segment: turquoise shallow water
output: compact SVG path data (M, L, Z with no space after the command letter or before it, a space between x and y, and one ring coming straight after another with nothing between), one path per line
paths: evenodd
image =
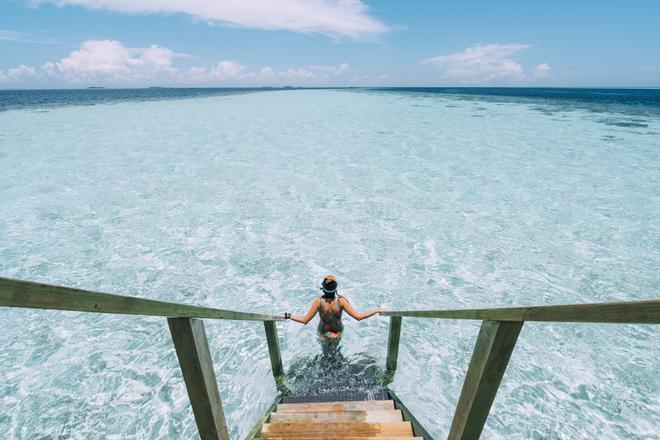
M539 102L380 91L295 90L159 101L3 111L0 115L0 275L117 293L267 313L306 310L323 275L337 274L342 292L360 309L382 306L394 309L451 308L652 299L660 292L660 120L652 115L588 110ZM196 438L196 429L164 319L0 309L0 430L10 438ZM656 439L660 418L660 332L653 326L526 324L484 431L484 438L611 438ZM478 329L479 323L405 319L395 390L436 437L446 437ZM275 396L262 325L253 323L207 322L206 326L233 439L243 437ZM341 347L353 373L367 373L384 364L388 319L378 317L359 323L348 321ZM305 328L291 323L279 324L282 352L293 388L306 386L298 380L306 371L318 372L315 321Z

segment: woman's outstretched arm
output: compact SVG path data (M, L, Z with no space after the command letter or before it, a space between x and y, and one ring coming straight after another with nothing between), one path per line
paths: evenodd
M385 311L385 309L380 308L369 311L365 313L360 313L355 310L350 303L345 297L340 298L340 302L343 307L350 316L359 321L370 317L380 312Z
M306 315L302 316L294 316L292 315L290 319L299 323L306 325L314 316L317 313L319 305L319 298L317 298L312 304L309 310Z

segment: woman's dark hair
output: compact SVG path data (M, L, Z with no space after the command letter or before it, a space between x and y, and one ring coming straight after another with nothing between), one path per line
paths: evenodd
M335 296L338 284L334 276L326 276L323 280L321 289L323 292L323 296L327 298L332 298Z

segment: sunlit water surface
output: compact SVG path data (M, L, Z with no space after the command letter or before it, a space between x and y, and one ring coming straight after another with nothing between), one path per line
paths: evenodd
M649 113L612 113L549 103L416 93L337 91L277 91L154 101L0 111L0 276L40 281L121 294L263 313L306 312L323 275L337 274L342 292L360 310L381 306L396 309L461 308L657 299L660 285L660 118ZM196 429L165 319L0 308L0 434L11 439L119 439L196 438ZM527 323L523 330L483 433L489 439L657 438L660 416L660 332L654 326ZM479 322L404 319L398 373L391 387L435 437L446 438L479 327ZM377 317L358 323L347 319L338 366L324 359L314 331L317 325L277 324L291 390L320 392L333 387L373 388L386 354L388 319ZM245 436L276 395L261 323L205 322L232 439Z

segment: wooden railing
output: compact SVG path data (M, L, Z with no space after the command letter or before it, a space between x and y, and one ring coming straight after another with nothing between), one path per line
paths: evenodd
M383 312L382 315L390 316L390 325L386 363L387 375L391 379L396 371L402 321L402 317L483 320L475 346L448 436L450 440L470 440L479 438L519 335L525 321L589 323L642 324L660 324L660 300L646 301L528 307L456 310L400 311Z
M227 428L202 318L212 319L263 321L272 370L277 384L282 380L283 368L275 322L281 317L143 299L4 278L0 278L0 306L70 311L166 317L201 439L228 439ZM637 324L660 324L660 301L647 301L489 309L409 311L390 311L381 313L390 317L390 324L386 365L387 377L392 378L396 370L402 321L402 317L483 320L449 433L449 439L479 439L514 347L525 321Z
M264 323L268 348L273 374L277 382L283 373L282 363L275 322L283 318L276 316L264 315L173 303L83 290L11 279L0 278L0 306L85 312L166 317L201 439L225 440L229 438L222 405L203 322L200 318L215 319L260 321Z

